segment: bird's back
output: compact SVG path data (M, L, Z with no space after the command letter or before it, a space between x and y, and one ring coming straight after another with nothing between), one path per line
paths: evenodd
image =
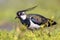
M31 22L35 22L34 23L39 25L43 24L47 24L45 23L49 24L46 26L49 26L53 24L54 24L55 26L56 22L50 19L38 14L27 14L27 18L29 18L33 21ZM32 18L30 18L30 17L31 17Z

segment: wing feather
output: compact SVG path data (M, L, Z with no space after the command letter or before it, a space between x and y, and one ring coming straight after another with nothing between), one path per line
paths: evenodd
M32 17L31 18L31 20L35 23L40 25L46 23L48 20L49 19L44 17L44 16L36 14L28 14L28 18Z

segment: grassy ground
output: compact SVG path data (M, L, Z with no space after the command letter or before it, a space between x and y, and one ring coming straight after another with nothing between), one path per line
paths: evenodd
M60 1L59 0L8 0L8 1L7 0L3 2L2 0L2 3L0 3L0 40L60 40ZM18 19L15 20L14 18L15 18L16 15L16 13L18 10L26 9L35 6L36 4L38 4L38 7L35 8L34 10L27 12L27 15L28 13L36 13L45 16L46 17L55 20L57 22L57 25L54 26L48 27L42 29L36 30L32 33L33 32L27 29L26 26L22 25ZM1 5L1 4L3 4ZM11 27L11 29L10 28Z

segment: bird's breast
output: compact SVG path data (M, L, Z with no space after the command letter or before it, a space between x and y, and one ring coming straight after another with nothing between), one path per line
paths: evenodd
M21 20L22 24L28 27L30 26L30 22L27 18L26 20Z

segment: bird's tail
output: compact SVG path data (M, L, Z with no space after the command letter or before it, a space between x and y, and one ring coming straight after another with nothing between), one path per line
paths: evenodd
M57 24L56 21L54 21L50 19L48 19L48 27L52 25L56 25Z
M57 24L56 21L50 20L52 19L48 19L47 26L49 27L53 25L56 25Z

